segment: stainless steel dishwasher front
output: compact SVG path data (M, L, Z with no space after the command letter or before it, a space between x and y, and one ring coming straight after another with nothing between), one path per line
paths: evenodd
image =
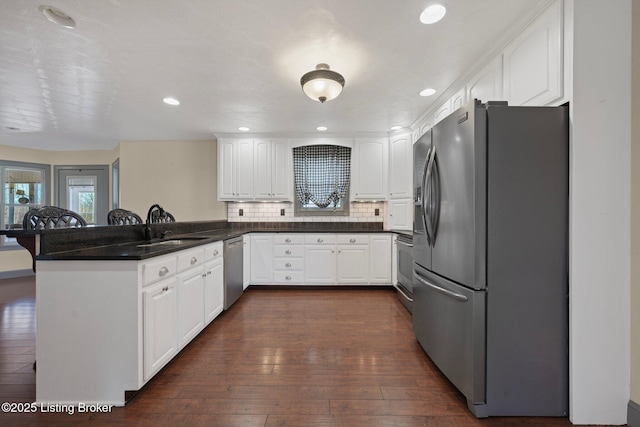
M242 236L224 241L224 310L228 309L243 293L243 247Z

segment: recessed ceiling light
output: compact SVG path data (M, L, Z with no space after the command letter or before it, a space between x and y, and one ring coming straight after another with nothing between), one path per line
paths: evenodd
M397 125L393 126L390 128L392 131L399 130L403 127L400 127L402 126Z
M163 102L169 105L176 106L180 104L180 102L176 99L171 97L167 97L163 99Z
M443 5L439 4L435 4L428 7L421 13L420 17L420 21L425 24L431 24L435 23L439 21L444 17L446 13L446 9Z
M61 26L72 29L76 26L75 21L68 15L64 12L51 6L42 5L39 9L49 21Z
M324 126L318 126L316 129L319 131L326 131L328 128Z
M435 94L436 92L435 90L431 88L426 88L428 89L425 89L420 92L420 96L426 97L427 96L431 96Z
M242 127L237 128L241 131L245 132L250 130L250 128L244 126L240 126Z

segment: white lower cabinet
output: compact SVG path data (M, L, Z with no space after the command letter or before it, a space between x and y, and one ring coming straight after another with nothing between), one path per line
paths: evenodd
M206 275L202 267L198 267L178 275L178 318L179 348L181 349L193 339L204 327L204 286Z
M273 272L272 268L273 262L273 235L265 233L257 233L251 235L251 257L251 284L271 284L273 280Z
M209 324L213 320L223 311L224 295L224 272L222 259L208 262L204 266L205 275L204 284L204 298L205 324Z
M243 237L243 291L250 285L251 281L251 235L246 233Z
M256 285L282 284L303 285L367 284L384 285L391 284L391 267L392 235L387 233L251 233L250 259L251 284Z
M337 258L337 282L343 284L366 284L369 280L369 235L365 234L359 234L357 235L338 235Z
M178 352L178 328L177 305L177 279L173 277L160 282L143 291L143 319L144 329L143 333L144 355L144 381L148 380L168 362Z
M335 269L335 246L325 246L307 245L305 248L305 258L304 281L307 284L334 284L336 280Z
M381 233L379 234L371 234L369 241L369 275L370 273L369 280L371 284L389 284L392 280L392 235Z

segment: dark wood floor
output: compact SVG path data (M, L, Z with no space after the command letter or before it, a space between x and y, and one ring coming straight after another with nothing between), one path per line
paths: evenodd
M494 418L477 420L467 411L464 399L437 370L418 345L412 333L410 317L391 289L309 290L254 289L250 288L239 301L207 328L123 408L114 408L107 414L66 413L0 414L0 426L122 425L179 426L302 426L306 427L335 426L391 427L416 426L565 426L570 422L563 418ZM35 376L31 366L35 356L34 279L0 279L0 402L33 402L35 398Z

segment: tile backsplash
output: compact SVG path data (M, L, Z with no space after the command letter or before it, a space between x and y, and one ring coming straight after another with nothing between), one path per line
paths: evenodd
M294 216L294 207L293 203L280 202L269 203L257 202L228 202L228 221L231 222L384 222L385 214L385 202L364 202L350 203L350 216L333 216L329 217L325 216ZM375 209L379 209L379 215L375 215ZM284 209L284 216L280 214ZM240 210L242 210L242 216L240 216Z

